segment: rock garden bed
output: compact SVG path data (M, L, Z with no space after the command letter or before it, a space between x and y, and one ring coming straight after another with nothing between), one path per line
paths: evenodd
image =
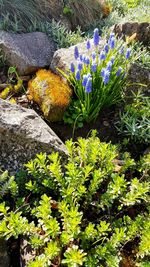
M40 19L52 17L68 26L66 32L73 39L79 34L68 30L75 30L78 24L85 30L89 30L87 35L83 34L78 42L64 39L57 27L57 38L42 32L20 33L0 32L1 65L0 80L0 267L57 267L61 266L76 267L80 266L89 267L150 267L150 244L149 240L150 230L149 211L150 175L150 155L149 151L150 137L150 64L149 60L150 28L149 22L130 22L117 24L107 30L100 37L101 27L97 25L92 38L89 26L98 19L106 20L116 4L111 4L105 1L94 1L93 8L90 1L81 3L77 1L62 1L56 5L61 14L59 17L50 0L45 3L51 12L50 16L43 10ZM66 42L68 47L58 49L58 36L62 44ZM43 7L43 0L37 8ZM81 11L79 17L77 11L79 7ZM102 14L99 18L99 7ZM88 16L83 20L85 12ZM117 10L121 10L121 4Z

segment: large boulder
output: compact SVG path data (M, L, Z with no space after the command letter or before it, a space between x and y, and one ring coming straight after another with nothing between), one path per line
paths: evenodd
M146 47L150 46L150 23L146 22L141 23L135 22L125 22L127 23L120 24L116 24L113 28L114 32L120 37L132 36L135 32L136 33L136 37L135 37L138 41L143 43Z
M57 136L39 116L33 110L20 107L21 106L11 104L8 102L0 99L0 168L9 170L12 174L22 167L24 163L25 163L32 158L38 153L43 152L50 153L53 151L57 151L64 155L67 153L64 145L60 139Z
M44 12L44 13L48 14L50 18L54 18L56 21L60 21L69 29L74 30L79 26L80 26L82 30L86 29L96 21L94 20L98 20L106 16L110 13L111 10L110 5L106 4L106 0L86 0L64 1L56 0L54 1L50 0L44 1L46 0L37 0L41 6L41 7Z
M0 33L0 48L10 66L14 66L18 69L17 70L20 75L26 75L31 73L35 71L40 68L44 67L49 66L53 56L55 49L56 51L56 46L53 40L48 37L45 33L39 32L28 33L20 34L9 33L2 31Z
M9 267L9 261L8 250L6 241L5 241L1 239L0 240L0 267Z

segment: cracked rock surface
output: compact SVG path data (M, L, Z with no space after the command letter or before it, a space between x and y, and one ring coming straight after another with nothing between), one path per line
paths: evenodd
M23 108L17 105L13 105L6 101L0 99L0 167L13 173L22 168L24 163L28 162L32 158L34 158L37 153L44 152L49 153L57 151L64 155L67 153L65 146L55 133L51 129L36 113L36 112L30 109Z

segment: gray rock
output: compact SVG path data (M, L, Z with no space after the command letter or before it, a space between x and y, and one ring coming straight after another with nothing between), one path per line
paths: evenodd
M125 22L127 23L119 24L115 25L113 28L114 31L119 37L124 36L122 37L128 36L132 36L135 32L136 34L136 40L140 41L141 42L146 46L150 46L150 23L146 22L141 23L135 22Z
M1 239L0 240L0 267L9 267L9 257L7 251L7 245L6 241L5 241Z
M134 63L134 64L131 65L128 76L128 82L129 86L127 88L127 94L129 94L130 95L132 91L136 93L139 89L143 92L144 92L149 95L150 93L150 69L143 67L145 66L139 65Z
M74 50L75 46L72 46L68 48L63 48L56 51L54 54L50 67L52 70L58 74L61 74L55 69L57 68L61 70L66 72L69 70L71 62L73 62L76 66L77 62L74 58ZM84 42L77 44L78 50L79 48L79 53L83 55L84 54L86 53L86 43L84 40ZM102 39L99 46L99 51L101 51L105 43L105 39ZM92 38L91 41L92 47L90 50L90 54L95 50L94 47Z
M37 70L37 69L49 66L53 56L55 49L56 51L56 46L53 40L49 38L46 34L41 32L37 32L21 34L8 33L1 30L0 35L0 47L9 65L17 67L17 70L20 75L26 75L31 73Z
M0 99L0 167L6 170L9 170L12 175L15 172L24 166L22 165L32 158L38 153L43 152L50 153L53 151L57 151L64 155L67 153L64 145L60 139L56 135L41 118L37 115L35 111L29 109L23 108L17 105L13 105L6 101Z

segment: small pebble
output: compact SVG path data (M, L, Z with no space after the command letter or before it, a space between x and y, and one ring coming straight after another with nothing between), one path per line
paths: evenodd
M107 127L109 126L109 125L108 121L103 121L103 125Z

